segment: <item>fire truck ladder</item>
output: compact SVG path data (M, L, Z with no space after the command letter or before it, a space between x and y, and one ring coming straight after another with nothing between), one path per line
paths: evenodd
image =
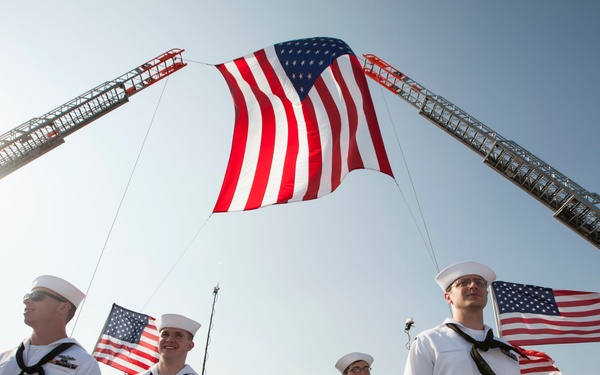
M65 142L65 137L129 101L129 97L133 95L186 66L182 57L183 49L172 49L115 79L104 83L38 118L34 118L0 136L0 179Z
M514 142L506 139L442 97L435 94L376 56L371 54L364 54L364 73L395 94L419 110L419 114L424 117L483 157L483 162L555 212L554 217L591 243L600 250L600 195L589 192Z

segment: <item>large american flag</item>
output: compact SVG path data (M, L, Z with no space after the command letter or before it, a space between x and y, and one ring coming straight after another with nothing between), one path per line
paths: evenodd
M554 361L546 353L539 351L528 349L519 348L523 353L527 355L528 359L524 357L519 357L520 372L524 375L560 375L563 373L554 365Z
M159 335L155 323L155 319L149 316L135 312L114 304L92 355L99 362L104 363L128 374L136 374L146 370L159 360L157 344Z
M233 98L236 114L231 153L224 179L214 212L226 212L248 210L275 204L315 199L333 192L349 172L356 169L369 169L382 172L393 177L366 80L359 60L343 40L324 37L287 41L260 50L251 54L217 66L227 82Z
M550 288L499 281L494 281L492 286L494 309L501 337L515 345L522 346L533 345L596 342L600 342L600 293L565 290L555 290Z

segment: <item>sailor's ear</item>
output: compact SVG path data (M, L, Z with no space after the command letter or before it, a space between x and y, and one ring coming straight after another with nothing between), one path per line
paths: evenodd
M444 297L446 301L448 304L452 304L452 300L450 294L450 292L444 292Z

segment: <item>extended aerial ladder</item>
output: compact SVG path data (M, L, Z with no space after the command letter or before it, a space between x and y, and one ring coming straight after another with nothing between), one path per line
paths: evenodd
M0 179L65 142L65 137L129 101L129 97L137 93L186 66L181 55L185 50L176 48L168 51L111 81L103 83L89 91L53 110L39 117L34 118L6 133L0 136Z
M554 217L600 249L600 195L589 192L513 141L506 139L439 95L435 94L376 56L371 54L364 54L364 73L395 94L419 110L419 114L424 117L483 157L483 162L555 212Z

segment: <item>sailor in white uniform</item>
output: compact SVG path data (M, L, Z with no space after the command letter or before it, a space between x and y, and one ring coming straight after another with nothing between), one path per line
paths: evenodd
M336 362L335 366L342 375L347 375L360 374L363 372L370 374L371 366L374 360L374 359L371 355L364 353L356 352L352 352L347 354L343 356Z
M495 272L485 265L475 262L461 262L448 267L439 273L435 279L444 292L444 296L451 309L453 318L445 320L442 324L418 334L410 349L403 375L487 375L491 374L520 375L518 360L520 352L505 341L493 335L491 328L483 323L483 310L487 303L488 292L486 287L497 278Z
M25 294L23 301L24 305L24 322L33 329L31 337L23 341L18 347L0 354L0 375L24 375L36 373L40 375L101 375L97 361L73 338L69 338L66 333L66 325L73 317L77 308L85 297L84 293L67 281L59 277L48 275L44 275L35 279L30 293Z
M148 370L140 375L197 375L190 365L186 364L186 359L188 352L194 348L193 337L201 326L201 324L184 316L176 314L163 314L156 322L159 333L158 351L160 356L159 361Z

